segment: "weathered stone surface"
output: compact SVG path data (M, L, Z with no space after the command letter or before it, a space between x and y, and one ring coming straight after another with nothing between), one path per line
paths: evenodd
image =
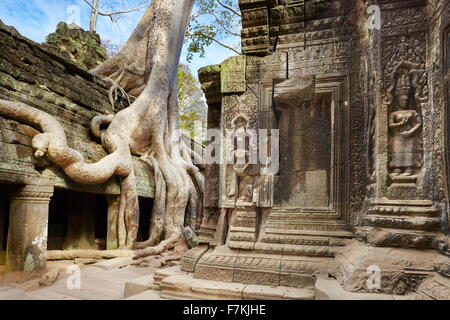
M98 34L86 31L75 25L68 25L61 21L57 26L55 32L50 34L46 38L46 43L58 49L63 55L67 55L72 61L90 70L104 62L108 57L106 50L101 45L101 41Z
M382 294L360 293L355 293L349 292L344 290L336 280L322 279L318 279L316 283L314 288L315 300L398 300L402 299L407 300L411 300L415 297L396 297L392 295Z
M43 275L46 270L46 263L47 237L49 205L50 199L53 194L53 186L37 185L28 185L17 188L11 195L10 212L10 218L8 236L5 270L5 275L9 281L25 281L33 277Z
M353 240L336 252L336 261L337 269L335 275L339 282L346 291L355 292L382 293L399 295L403 295L409 292L415 292L424 279L428 278L434 270L437 256L435 251L431 250L424 250L395 248L371 247L357 241ZM378 270L380 279L379 287L376 285L369 287L373 282L369 278L374 274L372 270Z
M0 52L0 99L20 101L50 114L60 122L65 130L69 145L81 152L87 161L94 162L104 157L106 153L100 144L93 141L89 127L91 119L98 114L110 114L123 108L126 104L125 99L120 99L113 109L108 98L108 90L110 85L62 55L53 47L40 45L22 36L13 29L0 22L0 41L2 45ZM10 183L29 184L39 180L60 188L105 194L120 194L119 185L115 178L101 185L81 185L68 179L60 169L44 161L35 159L31 145L31 138L39 132L33 128L13 121L0 118L0 181ZM154 197L154 182L151 171L144 163L135 158L135 165L137 177L137 187L140 197Z
M183 255L181 261L181 270L187 272L194 272L195 268L196 265L201 258L206 252L208 250L208 246L204 244L200 244L190 250Z
M148 290L146 291L145 291L136 295L131 296L123 300L166 300L159 295L161 294L157 291L154 291Z
M367 268L377 266L381 268L381 288L377 291L392 294L404 294L415 290L435 270L446 275L448 262L437 258L448 254L448 218L448 153L448 110L441 107L448 102L440 66L450 74L450 67L446 66L449 37L443 37L450 21L450 1L373 1L380 9L383 23L379 29L365 29L366 5L358 5L353 1L290 1L285 3L262 1L238 1L242 12L242 56L226 60L220 65L200 69L199 74L211 113L208 126L220 130L225 137L220 147L222 165L208 167L205 184L214 196L204 204L206 216L201 229L201 241L211 247L197 262L193 251L186 254L187 270L193 272L196 279L215 280L252 284L311 286L316 278L335 274L345 290L366 292ZM277 130L267 141L269 145L279 144L279 152L271 150L275 157L265 163L253 164L250 160L253 133L262 130ZM275 172L271 172L269 162L280 163ZM236 146L246 139L250 140L240 149Z
M95 267L100 268L104 270L112 270L122 268L131 265L133 261L133 257L118 257L120 258L116 258L107 260L93 264L92 267Z
M48 272L39 280L39 284L42 286L50 286L54 284L58 278L60 274L60 270L56 269L53 269Z
M221 91L223 94L238 93L242 93L246 91L246 81L245 77L246 71L246 60L245 56L237 56L228 59L221 64L221 72L220 76L221 80Z
M429 279L425 280L420 286L417 291L417 299L424 300L450 300L450 279L447 277L439 275L435 275Z
M225 299L228 300L314 300L314 293L312 288L306 289L291 288L282 286L246 285L238 283L231 283L207 280L193 279L191 275L179 275L169 277L164 279L161 284L161 297L168 299L188 299L211 300Z
M154 285L158 288L161 284L162 280L168 277L176 275L183 275L187 274L187 273L181 270L179 266L174 266L172 267L166 268L155 271L154 276Z
M74 261L75 264L79 264L88 265L97 263L98 261L97 259L89 258L75 258Z
M134 296L139 294L147 290L149 290L153 289L154 285L154 279L153 275L147 275L149 276L145 276L134 279L125 283L124 296L126 298Z

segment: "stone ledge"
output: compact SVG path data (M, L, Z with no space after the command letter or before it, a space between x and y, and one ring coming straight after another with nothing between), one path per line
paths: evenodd
M190 275L182 275L172 276L164 279L161 284L161 298L181 300L187 299L210 300L301 300L314 300L314 291L310 288L295 288L282 286L247 285L239 283L230 283L218 281L195 279Z
M155 289L154 281L154 277L153 274L151 274L134 279L125 283L124 296L126 298L134 296L146 291L150 290Z
M154 276L153 274L154 280L154 284L156 288L159 288L163 279L167 278L171 276L180 275L185 275L188 273L181 271L180 266L174 266L172 267L171 267L155 271Z

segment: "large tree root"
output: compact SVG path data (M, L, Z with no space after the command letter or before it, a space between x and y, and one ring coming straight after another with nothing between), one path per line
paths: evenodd
M87 164L80 153L68 147L63 128L52 116L21 103L0 100L0 115L42 128L43 133L35 136L33 142L37 157L47 156L52 162L61 167L68 176L79 183L96 184L105 182L114 175L120 177L121 185L118 231L119 249L137 249L136 258L160 254L185 240L182 236L185 224L193 226L195 220L201 221L201 207L204 185L203 177L192 161L201 162L201 157L188 149L182 141L177 100L177 72L183 41L193 4L193 0L153 0L131 37L120 53L92 71L113 83L110 99L115 99L112 91L119 90L130 96L138 96L131 105L114 115L97 116L92 120L91 129L94 136L100 140L108 155L97 163ZM135 245L138 230L139 210L132 154L140 157L153 168L156 186L155 202L152 211L149 240ZM109 125L105 131L99 130L103 125Z
M132 249L134 245L133 237L137 234L137 224L133 221L138 213L137 193L132 159L127 140L118 134L112 133L102 135L102 143L111 153L96 163L85 163L82 154L68 146L64 130L57 120L51 115L20 102L13 102L0 99L0 115L41 129L43 133L35 135L32 141L32 145L35 150L35 156L39 158L45 155L54 163L63 169L66 174L73 180L83 184L97 184L106 182L114 175L121 177L122 199L119 214L125 221L126 230L120 230L119 234L129 234L127 239L119 238L119 247Z

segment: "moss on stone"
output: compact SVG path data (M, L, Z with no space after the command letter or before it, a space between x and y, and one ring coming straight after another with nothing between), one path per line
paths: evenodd
M46 43L51 45L58 49L63 54L69 57L74 62L88 69L91 69L103 63L108 57L106 50L101 45L101 41L99 35L96 33L86 31L75 25L68 25L64 22L60 22L57 27L55 32L50 34L46 37Z

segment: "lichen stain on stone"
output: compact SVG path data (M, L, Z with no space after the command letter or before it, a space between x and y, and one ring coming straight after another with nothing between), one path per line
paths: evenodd
M34 264L33 255L32 253L28 253L26 256L24 266L24 271L26 272L30 272L34 270Z

